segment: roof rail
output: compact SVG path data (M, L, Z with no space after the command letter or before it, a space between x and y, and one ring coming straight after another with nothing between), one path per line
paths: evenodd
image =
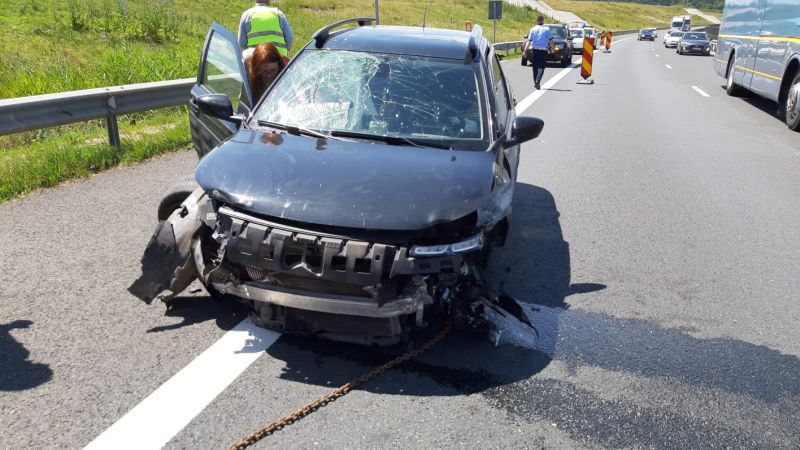
M370 23L377 22L377 19L373 17L357 17L342 20L328 25L316 31L312 36L315 41L315 46L318 48L322 48L329 36L331 31L343 25L353 23L357 23L359 27Z
M479 25L475 25L472 30L470 36L468 45L473 57L474 58L478 52L479 46L480 46L480 42L483 36L482 27Z

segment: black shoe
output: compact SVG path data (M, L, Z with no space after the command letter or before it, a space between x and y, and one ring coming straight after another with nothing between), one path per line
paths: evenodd
M535 81L535 89L540 90L541 88L540 86L540 82L539 81Z

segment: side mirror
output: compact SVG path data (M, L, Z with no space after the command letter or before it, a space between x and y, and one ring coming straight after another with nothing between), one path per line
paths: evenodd
M526 116L522 116L515 118L511 126L510 134L505 143L504 147L508 148L528 141L534 139L539 136L544 126L544 121L538 118Z
M235 123L238 126L241 122L241 118L234 116L233 107L231 102L227 95L223 94L207 94L196 97L196 102L197 106L201 112L210 116Z

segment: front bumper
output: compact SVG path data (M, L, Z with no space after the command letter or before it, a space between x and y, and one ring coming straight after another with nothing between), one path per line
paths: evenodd
M244 282L239 284L229 283L212 283L215 289L225 294L233 295L237 297L295 309L340 315L386 319L412 314L420 310L428 303L424 297L416 297L412 295L405 295L380 305L362 297L348 296L310 292L295 291L252 282Z
M693 46L691 47L682 47L681 49L683 53L688 54L693 54L708 55L710 52L710 48L701 47L697 47Z
M561 61L566 58L565 57L565 56L569 49L566 47L560 47L559 50L552 52L548 54L548 62L557 62Z

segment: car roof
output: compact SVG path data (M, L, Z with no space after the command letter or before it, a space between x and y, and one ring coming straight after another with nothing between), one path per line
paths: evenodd
M331 34L324 44L322 48L334 50L344 50L399 54L467 60L473 60L470 48L470 42L471 32L424 27L370 25L344 29ZM482 51L488 43L482 36L479 46Z

